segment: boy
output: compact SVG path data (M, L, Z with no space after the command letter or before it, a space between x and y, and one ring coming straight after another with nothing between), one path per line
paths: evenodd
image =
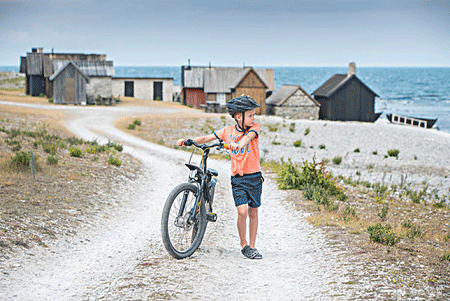
M212 134L195 138L194 141L199 144L210 142L216 139L220 139L224 141L229 145L231 152L231 180L233 195L238 214L237 224L238 232L240 239L241 251L244 256L251 259L261 259L262 256L255 247L258 225L258 208L261 204L262 183L263 179L260 168L259 157L259 124L254 122L255 108L260 107L253 99L247 96L241 96L231 100L226 104L228 112L236 121L236 125L226 127ZM250 242L248 243L246 238L247 226L247 216L249 219L249 236ZM181 139L177 141L177 145L182 146L185 140Z

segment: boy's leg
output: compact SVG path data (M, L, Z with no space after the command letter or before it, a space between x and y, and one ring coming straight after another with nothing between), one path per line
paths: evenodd
M256 239L258 226L258 208L253 208L249 206L248 208L249 224L249 228L250 246L251 248L255 248Z
M242 248L246 246L248 244L246 238L246 227L248 212L248 208L247 204L244 204L237 207L238 214L237 223L238 232L240 239L240 244Z

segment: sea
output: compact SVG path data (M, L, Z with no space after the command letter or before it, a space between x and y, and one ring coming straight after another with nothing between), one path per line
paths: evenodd
M437 129L450 133L450 67L357 67L357 77L380 96L376 99L375 112L382 112L381 118L385 119L387 113L395 113L409 116L438 119L435 125ZM347 67L258 67L254 68L274 68L275 84L275 90L284 84L300 85L304 90L310 94L336 73L347 74ZM166 77L173 78L174 84L181 85L181 67L143 66L115 66L115 74L119 77ZM19 66L0 66L0 71L19 72Z

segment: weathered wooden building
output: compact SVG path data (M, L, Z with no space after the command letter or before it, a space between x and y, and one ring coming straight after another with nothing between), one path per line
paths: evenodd
M320 104L298 85L283 85L266 99L267 113L269 115L273 115L290 118L291 119L318 119L319 117Z
M140 77L135 78L129 77L112 77L112 95L117 96L133 97L146 100L171 101L173 100L173 78Z
M356 67L354 63L350 63L348 74L335 74L311 94L315 96L314 97L320 104L319 119L346 121L354 121L375 122L382 113L375 113L375 98L379 96L360 80L356 75Z
M86 86L86 99L87 103L94 103L96 98L109 98L113 95L112 90L112 78L115 73L114 66L112 61L99 61L75 60L71 61L65 60L53 60L53 69L56 73L68 63L68 62L72 62L83 74L89 78L89 80Z
M199 108L200 106L210 102L216 103L221 106L225 105L227 101L242 94L251 96L261 107L256 110L256 114L266 114L266 108L265 102L267 91L274 91L274 76L273 69L255 69L251 67L210 67L182 66L182 83L183 103L187 105Z
M50 81L53 82L53 102L57 104L86 104L86 85L89 79L73 62L69 61L50 77Z
M27 56L21 58L20 72L26 75L26 95L36 96L43 95L50 97L53 97L53 87L50 78L56 71L54 67L53 61L57 60L62 61L106 61L106 54L94 54L72 53L54 53L53 51L50 53L44 53L43 48L32 48L31 53L27 53Z

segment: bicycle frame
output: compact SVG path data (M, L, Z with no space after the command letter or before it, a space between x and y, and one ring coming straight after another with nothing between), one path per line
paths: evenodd
M193 214L189 217L188 224L190 224L194 222L200 210L199 209L202 201L204 198L206 202L210 204L211 200L208 191L208 184L212 179L213 173L208 173L207 162L211 148L218 147L218 149L225 147L225 149L228 145L223 143L223 141L209 146L205 144L200 145L191 140L189 144L185 143L186 146L193 145L198 148L202 149L202 158L201 162L200 167L189 163L185 165L191 170L189 177L189 183L195 183L198 188L198 193L196 197L195 206L194 204L195 210L191 209ZM184 212L187 194L185 193L178 213L178 217L181 217L182 213Z

